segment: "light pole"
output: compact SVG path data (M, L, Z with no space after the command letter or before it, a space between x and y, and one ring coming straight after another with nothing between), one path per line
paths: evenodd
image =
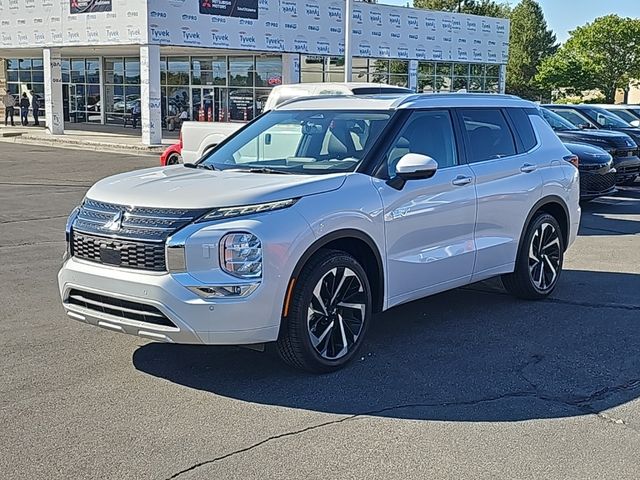
M352 20L353 0L346 0L345 13L344 11L345 25L345 39L344 41L345 45L344 78L345 82L352 82L352 26L351 28Z

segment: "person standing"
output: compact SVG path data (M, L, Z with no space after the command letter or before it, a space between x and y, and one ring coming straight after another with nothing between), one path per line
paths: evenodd
M132 109L132 125L134 129L137 128L138 122L140 121L141 115L141 105L139 101L136 101Z
M20 102L20 114L21 122L22 126L28 126L28 119L29 109L31 105L26 93L23 93Z
M7 126L9 117L11 121L11 126L15 126L14 119L14 109L16 102L14 96L7 91L5 96L3 98L3 102L5 109L5 126Z
M32 99L32 107L34 122L33 126L39 126L39 117L40 101L39 97L35 92L31 91Z

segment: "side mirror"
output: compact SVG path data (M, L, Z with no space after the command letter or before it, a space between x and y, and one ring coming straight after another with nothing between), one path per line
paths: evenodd
M388 185L398 190L402 190L407 181L411 180L428 179L432 177L436 174L438 167L438 163L432 158L426 155L412 153L408 153L401 158L396 165L396 175L387 182Z
M587 130L594 129L594 128L591 124L585 123L581 124L579 124L578 127L583 130Z
M635 120L631 122L629 123L634 127L640 127L640 120Z

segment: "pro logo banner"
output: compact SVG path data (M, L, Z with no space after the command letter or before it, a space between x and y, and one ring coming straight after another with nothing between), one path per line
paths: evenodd
M258 0L198 0L200 5L199 10L201 14L250 19L258 19Z
M73 14L93 13L102 12L112 12L112 0L70 0L70 13Z

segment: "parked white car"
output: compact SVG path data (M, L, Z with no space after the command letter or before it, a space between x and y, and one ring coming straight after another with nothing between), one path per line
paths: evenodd
M442 94L299 99L282 105L237 132L195 166L182 165L131 172L110 177L95 184L67 222L68 255L59 274L59 292L68 317L102 328L164 342L219 345L276 343L282 358L292 365L314 372L334 371L353 358L364 341L373 314L416 299L500 275L507 290L525 299L541 299L552 293L560 278L565 250L575 241L580 220L579 175L572 157L532 103L508 96Z
M344 95L365 95L388 94L411 93L409 89L397 86L373 83L306 83L274 86L265 103L264 112L269 111L286 102L295 98L315 96ZM194 163L223 140L243 126L242 122L227 123L211 122L184 122L181 129L183 146L181 155L184 163Z

